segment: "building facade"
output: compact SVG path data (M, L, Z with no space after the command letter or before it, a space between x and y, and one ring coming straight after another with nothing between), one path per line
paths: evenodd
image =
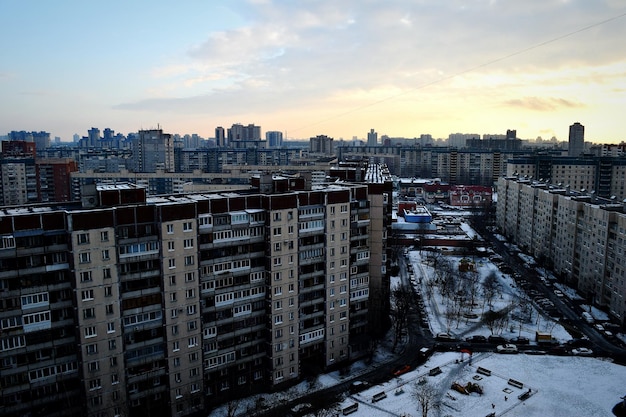
M527 253L534 256L539 264L552 269L556 275L566 283L579 291L589 302L607 309L622 325L626 325L626 261L622 255L626 249L626 207L616 199L604 199L592 194L576 192L544 183L515 177L503 177L498 181L497 224L502 233Z
M31 413L46 416L180 416L208 410L212 406L249 393L281 388L323 369L332 369L367 354L369 347L370 208L367 185L336 184L306 190L304 180L293 178L256 179L257 192L204 194L147 198L144 189L130 186L95 186L83 194L83 205L29 209L8 209L0 212L0 325L0 358L2 366L0 414L9 417Z

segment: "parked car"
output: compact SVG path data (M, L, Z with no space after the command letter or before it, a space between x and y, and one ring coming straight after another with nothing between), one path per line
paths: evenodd
M411 369L410 365L406 364L407 365L404 365L394 369L393 374L395 376L399 376L406 373L410 371Z
M565 346L561 345L557 345L552 347L548 350L548 354L562 356L570 354L568 350Z
M485 336L481 335L472 335L474 336L467 337L466 340L467 342L474 343L487 343L487 339Z
M503 345L498 345L496 349L497 353L510 354L514 354L518 353L518 349L516 345L510 344L507 344Z
M490 335L488 338L488 342L494 344L505 344L508 342L507 339L500 335Z
M554 290L555 295L557 295L559 297L564 297L564 293L561 291L557 289Z
M593 355L593 351L592 350L588 348L581 347L579 348L572 349L572 354L578 356L591 356Z
M442 332L436 335L435 339L439 341L456 341L457 339L453 336L448 333Z
M510 340L510 343L517 345L528 345L530 342L529 338L525 337L515 337Z

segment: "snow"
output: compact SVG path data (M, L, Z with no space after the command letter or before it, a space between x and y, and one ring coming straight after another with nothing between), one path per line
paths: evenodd
M595 358L518 355L504 355L493 353L476 353L470 365L466 354L463 362L457 363L461 358L459 353L434 354L424 366L382 385L370 388L345 400L341 405L345 407L355 401L359 403L359 410L352 415L356 417L364 416L371 417L394 415L419 416L418 404L413 397L418 381L425 379L427 384L436 388L441 406L439 410L433 410L428 416L446 416L483 417L492 412L509 417L565 417L612 416L612 409L626 393L626 368ZM483 394L464 395L450 388L454 381L464 385L470 381L481 386ZM371 401L372 396L384 390L388 397L375 403ZM429 370L437 366L443 371L435 377L429 376ZM478 366L491 371L491 377L476 373ZM521 382L524 387L518 388L508 384L509 378ZM517 398L526 392L530 387L532 395L524 401ZM394 395L399 388L403 390L402 394Z

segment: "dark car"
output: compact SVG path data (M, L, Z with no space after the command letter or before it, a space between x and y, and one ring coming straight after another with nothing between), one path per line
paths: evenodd
M504 344L508 343L507 339L500 335L490 335L488 338L488 342L492 344Z
M570 340L566 342L566 345L570 348L578 348L582 347L589 348L592 346L592 342L588 339L576 339L576 338Z
M518 345L528 345L530 342L529 338L523 337L515 337L510 340L510 343Z
M569 351L565 346L561 345L557 345L552 347L548 350L548 354L554 355L561 356L569 355Z
M467 337L466 340L467 342L472 343L487 343L487 339L485 336L481 335L472 335L474 336Z

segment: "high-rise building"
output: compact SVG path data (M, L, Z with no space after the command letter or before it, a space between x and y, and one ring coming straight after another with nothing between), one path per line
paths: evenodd
M38 200L43 203L54 202L65 202L72 200L72 182L70 176L71 172L78 172L78 167L76 161L70 158L47 158L45 159L38 159L35 161L36 167L39 195Z
M266 132L266 140L268 144L269 148L278 148L282 147L283 141L283 133L279 131L270 131Z
M216 146L219 147L226 147L227 145L225 133L225 129L220 126L215 129L215 136Z
M126 185L92 185L82 196L83 204L43 210L6 209L0 212L0 306L2 325L0 360L2 364L0 413L5 417L23 416L36 408L41 416L129 415L182 416L203 411L205 407L251 392L293 384L302 378L302 369L335 369L367 354L369 346L370 209L367 185L335 185L308 190L303 178L266 175L252 179L259 192L235 192L147 198L143 189Z
M501 177L498 182L498 198L496 212L496 221L501 233L525 252L535 257L540 265L549 268L562 281L579 291L587 302L601 307L622 325L626 325L626 284L622 259L626 249L626 205L618 200L600 198L591 193L575 191L565 186L556 186L539 181L514 177Z
M370 146L374 146L378 145L378 136L377 131L376 133L374 129L370 129L370 132L368 132L367 137L367 145Z
M154 129L150 130L141 130L133 143L133 152L134 172L142 173L153 172L160 170L167 172L173 172L175 167L174 160L174 141L171 134L164 134L161 129Z
M575 157L581 156L584 152L584 126L577 122L572 125L570 125L569 130L568 153L568 156Z
M334 146L333 139L325 135L318 135L318 136L310 138L310 152L316 154L330 155L334 155Z
M92 127L92 128L88 130L88 142L87 146L92 148L101 146L100 139L101 141L100 135L100 131L98 128Z

